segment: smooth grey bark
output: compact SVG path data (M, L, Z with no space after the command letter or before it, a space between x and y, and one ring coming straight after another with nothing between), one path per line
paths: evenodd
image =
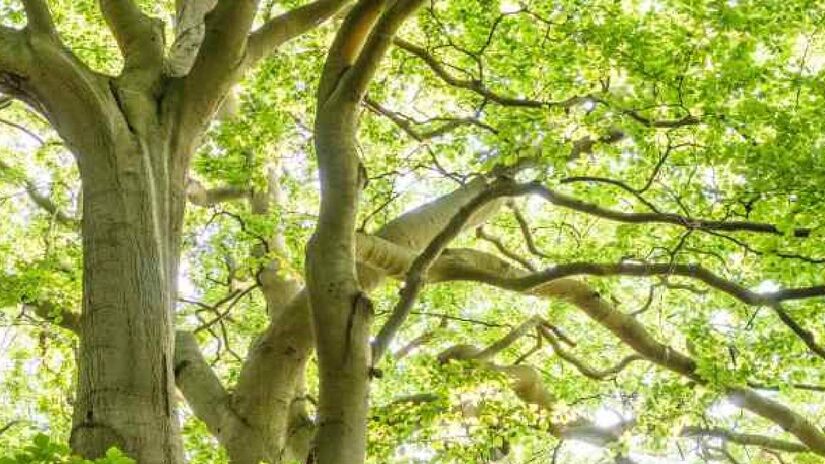
M175 463L183 461L174 404L173 363L174 324L173 305L176 292L180 231L183 209L183 168L174 162L180 155L169 150L159 121L131 119L117 110L125 104L115 83L111 83L115 106L108 111L109 121L118 121L114 143L105 150L79 152L81 178L84 187L83 204L84 293L78 366L77 402L74 411L71 443L75 451L86 457L101 456L110 446L118 446L140 462Z

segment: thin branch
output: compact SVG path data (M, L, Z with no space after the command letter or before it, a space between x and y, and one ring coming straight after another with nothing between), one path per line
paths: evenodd
M696 426L687 426L682 429L681 436L686 437L702 437L717 438L721 440L746 446L754 446L779 451L795 453L807 452L811 451L808 447L801 443L778 439L762 435L744 433L740 433L721 428L708 428Z
M549 256L540 251L536 245L533 235L528 222L514 202L511 201L506 204L512 211L517 222L528 249L532 254L545 259L549 258Z
M36 183L30 179L24 177L23 181L24 187L29 198L39 207L45 211L58 222L65 225L73 227L78 225L78 219L65 212L49 198L40 192ZM0 159L0 170L5 171L12 171L11 167Z
M721 221L692 218L670 213L628 213L612 210L565 195L543 186L537 185L535 193L554 205L570 209L591 215L620 222L641 224L646 223L657 223L672 224L694 229L717 231L738 231L784 235L783 231L771 224L746 221ZM801 238L809 237L812 231L810 228L797 228L790 231L794 237Z
M560 101L543 101L505 96L493 91L484 85L483 81L457 78L448 71L445 66L424 48L397 37L394 41L395 45L416 56L427 64L433 72L445 82L454 87L466 89L475 92L487 100L503 106L508 106L532 108L558 107L567 108L592 100L589 96L576 96Z
M414 140L422 142L444 135L460 127L469 125L479 127L492 133L497 134L497 130L474 117L456 118L435 118L436 120L443 121L443 124L435 128L425 131L420 131L414 126L428 123L416 121L400 113L390 110L367 96L363 99L366 107L375 113L383 116L389 119Z
M568 351L562 346L551 331L545 326L540 326L540 332L553 348L553 351L562 359L570 363L583 375L594 380L602 380L614 376L623 370L630 364L635 361L643 360L644 358L637 354L626 356L615 365L601 370L593 368L584 361Z
M537 269L528 260L509 250L499 238L489 234L485 231L483 226L479 226L476 230L476 236L481 239L491 243L505 256L517 262L530 271L534 271Z

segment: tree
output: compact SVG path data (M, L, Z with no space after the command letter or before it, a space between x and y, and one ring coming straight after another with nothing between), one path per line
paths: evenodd
M541 452L576 463L588 458L581 449L559 450L566 441L590 443L620 463L657 455L736 462L819 462L825 455L819 400L824 349L817 320L825 286L822 281L822 117L822 6L805 2L546 2L502 3L320 0L300 5L221 0L71 2L0 3L0 85L5 129L32 144L6 143L1 167L12 191L22 188L31 205L3 207L36 220L9 224L3 304L12 308L7 322L34 321L34 327L9 329L39 338L40 353L21 342L17 360L67 349L77 340L76 363L36 377L60 379L48 391L68 392L74 374L70 425L54 419L51 428L85 459L101 458L114 445L141 463L170 463L217 460L211 442L233 463L284 462L355 463L433 459L448 462L524 461ZM35 380L18 379L11 396L16 403ZM47 165L48 192L30 173ZM180 431L177 391L186 399L184 430ZM15 441L32 427L9 426ZM55 419L67 413L54 405L43 405ZM77 166L59 161L70 151Z

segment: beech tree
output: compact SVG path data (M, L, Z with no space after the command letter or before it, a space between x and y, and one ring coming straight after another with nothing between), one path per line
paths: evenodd
M232 463L499 462L825 462L822 302L825 291L822 211L825 44L820 28L825 12L822 2L634 0L615 1L321 0L306 3L244 0L0 1L0 109L3 277L0 281L2 328L0 444L11 450L0 462L228 462Z

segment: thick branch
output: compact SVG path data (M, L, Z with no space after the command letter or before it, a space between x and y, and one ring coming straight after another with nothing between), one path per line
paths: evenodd
M184 138L200 131L214 114L241 72L246 50L248 36L257 8L258 0L219 0L215 8L205 16L205 34L190 72L184 79L182 101L179 113L181 134Z
M507 196L515 196L529 193L530 184L515 184L507 180L497 180L487 189L459 210L445 227L413 262L409 269L400 293L399 299L388 320L376 336L373 345L373 363L377 364L392 339L408 316L419 293L424 284L424 279L430 267L438 258L444 248L460 233L476 211L496 199Z
M33 32L46 35L57 39L57 33L48 5L45 0L23 0L23 4L25 9L27 20L27 28Z
M197 181L190 179L187 186L186 191L187 199L194 205L202 207L209 207L221 203L234 200L250 198L252 193L251 189L232 186L219 187L211 189L206 189Z
M113 34L124 57L126 73L151 73L156 74L160 71L164 52L162 25L159 21L144 14L132 0L99 0L101 11L105 20Z
M378 68L380 61L390 47L393 38L407 17L414 13L423 2L423 0L396 0L388 10L383 14L370 34L368 39L352 66L341 79L340 88L343 97L350 101L360 101L366 93L367 86Z
M331 95L345 71L354 63L366 41L371 30L385 5L386 0L359 0L347 15L336 36L334 41L329 50L319 85L318 94L318 106L323 105Z
M317 0L311 3L294 9L272 19L251 34L248 43L246 61L248 66L253 65L261 59L272 53L284 43L317 27L345 6L351 0Z
M175 356L174 369L176 382L196 416L203 421L214 436L220 438L224 425L224 421L232 416L229 404L229 396L221 384L215 373L203 357L194 335L190 332L184 331L177 331L175 339Z

